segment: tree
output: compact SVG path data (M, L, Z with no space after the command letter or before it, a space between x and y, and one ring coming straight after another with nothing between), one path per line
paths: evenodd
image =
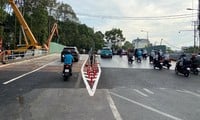
M63 3L62 3L58 5L57 9L56 13L57 11L56 16L62 20L63 21L69 20L71 18L77 21L78 21L78 19L75 13L70 5Z
M0 37L3 37L3 30L5 25L4 21L5 22L7 15L5 11L4 11L7 1L8 0L1 0L0 3Z
M95 47L96 52L97 50L102 48L104 44L104 34L100 31L98 31L94 33L94 37Z
M111 42L114 46L115 45L118 43L125 41L125 38L123 37L122 30L115 28L111 29L113 30L107 31L105 33L105 40L106 38L107 42Z
M123 46L122 48L128 50L128 49L132 49L133 47L133 45L128 41L126 41Z

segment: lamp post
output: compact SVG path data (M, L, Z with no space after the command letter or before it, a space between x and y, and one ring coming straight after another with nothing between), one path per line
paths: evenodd
M161 47L162 43L163 39L161 39L160 44Z
M141 32L146 32L147 34L147 40L149 40L149 38L148 31L141 30Z
M199 40L199 44L198 48L200 49L200 0L198 0L198 9L187 8L187 10L197 10L198 12L198 17L197 15L198 19L198 27L197 27L199 34L198 32Z

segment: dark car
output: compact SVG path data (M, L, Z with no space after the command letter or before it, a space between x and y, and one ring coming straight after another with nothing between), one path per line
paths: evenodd
M100 53L101 58L112 58L113 54L111 49L109 48L103 48Z
M72 55L74 58L74 62L78 62L80 58L80 55L78 50L77 47L67 46L68 47L64 47L61 53L61 62L65 61L64 60L64 54L68 53L66 52L69 51L70 51Z

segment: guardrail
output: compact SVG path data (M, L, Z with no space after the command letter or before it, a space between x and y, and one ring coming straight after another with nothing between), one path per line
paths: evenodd
M5 53L0 57L3 57L2 60L3 63L8 63L20 60L33 58L34 57L40 56L48 54L48 53L49 52L44 49L34 49L32 50L28 50L24 51L26 50L22 51L10 50L2 51Z

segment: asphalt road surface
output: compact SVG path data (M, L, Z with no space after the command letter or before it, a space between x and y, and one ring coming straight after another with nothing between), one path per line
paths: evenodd
M200 116L200 76L192 75L188 78L181 75L176 75L173 70L174 66L169 70L165 69L161 70L153 70L151 65L145 60L139 63L128 64L126 57L113 56L113 59L102 59L98 56L97 58L102 68L102 72L96 92L93 98L89 96L80 75L80 69L82 64L86 58L86 55L81 55L81 60L73 65L73 75L69 81L64 82L61 75L62 65L59 54L53 54L44 57L26 61L4 66L0 66L0 120L199 120Z

